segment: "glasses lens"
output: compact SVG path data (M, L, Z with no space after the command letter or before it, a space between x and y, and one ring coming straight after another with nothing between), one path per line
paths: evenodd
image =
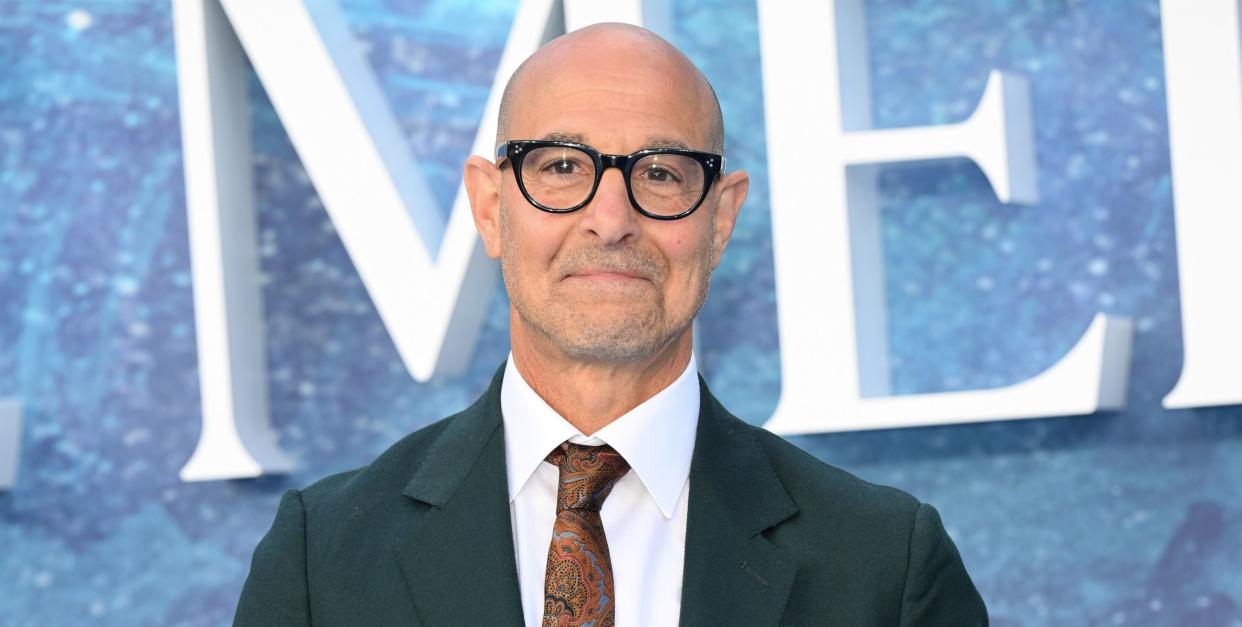
M547 208L556 210L572 208L582 203L591 193L595 177L594 162L588 154L576 148L560 147L544 147L531 150L522 161L521 173L522 181L527 193L535 202Z
M645 156L634 165L631 174L631 186L635 200L642 209L653 215L672 216L688 211L699 199L704 189L705 170L698 161L683 155L663 153Z

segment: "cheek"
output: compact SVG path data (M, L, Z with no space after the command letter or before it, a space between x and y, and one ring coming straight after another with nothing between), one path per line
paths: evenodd
M569 222L565 217L543 212L529 206L519 195L517 202L509 198L504 212L502 246L507 266L519 267L526 273L538 273L542 267L546 269L559 250Z
M711 233L705 228L683 228L666 234L659 243L659 247L662 251L669 265L671 277L681 288L686 284L695 282L702 273L710 270L705 264L705 251L710 251L711 241Z

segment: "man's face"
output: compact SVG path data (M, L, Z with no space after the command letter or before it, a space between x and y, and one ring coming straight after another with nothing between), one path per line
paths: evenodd
M606 169L592 202L569 214L549 214L529 204L519 189L510 163L499 175L498 245L506 286L516 317L510 324L521 324L571 359L586 361L633 361L649 357L686 332L706 297L711 274L731 230L736 207L728 207L720 219L721 183L716 183L702 205L691 216L675 221L658 221L639 214L630 204L620 169ZM604 153L627 154L644 148L676 146L710 151L710 105L676 65L659 66L641 58L598 65L602 54L561 57L533 68L522 80L523 97L512 111L506 139L562 139L587 144Z

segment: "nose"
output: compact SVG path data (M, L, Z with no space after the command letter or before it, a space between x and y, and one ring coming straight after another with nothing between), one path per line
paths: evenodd
M631 205L627 192L623 172L618 168L609 168L603 173L597 191L591 202L583 209L579 227L598 238L603 245L616 245L637 237L639 227L637 221L638 215Z

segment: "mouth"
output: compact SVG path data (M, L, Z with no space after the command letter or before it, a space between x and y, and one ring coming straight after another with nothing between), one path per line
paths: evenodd
M647 277L636 272L623 270L597 268L590 268L575 271L565 275L564 279L579 279L599 281L616 281L639 280L648 280Z

